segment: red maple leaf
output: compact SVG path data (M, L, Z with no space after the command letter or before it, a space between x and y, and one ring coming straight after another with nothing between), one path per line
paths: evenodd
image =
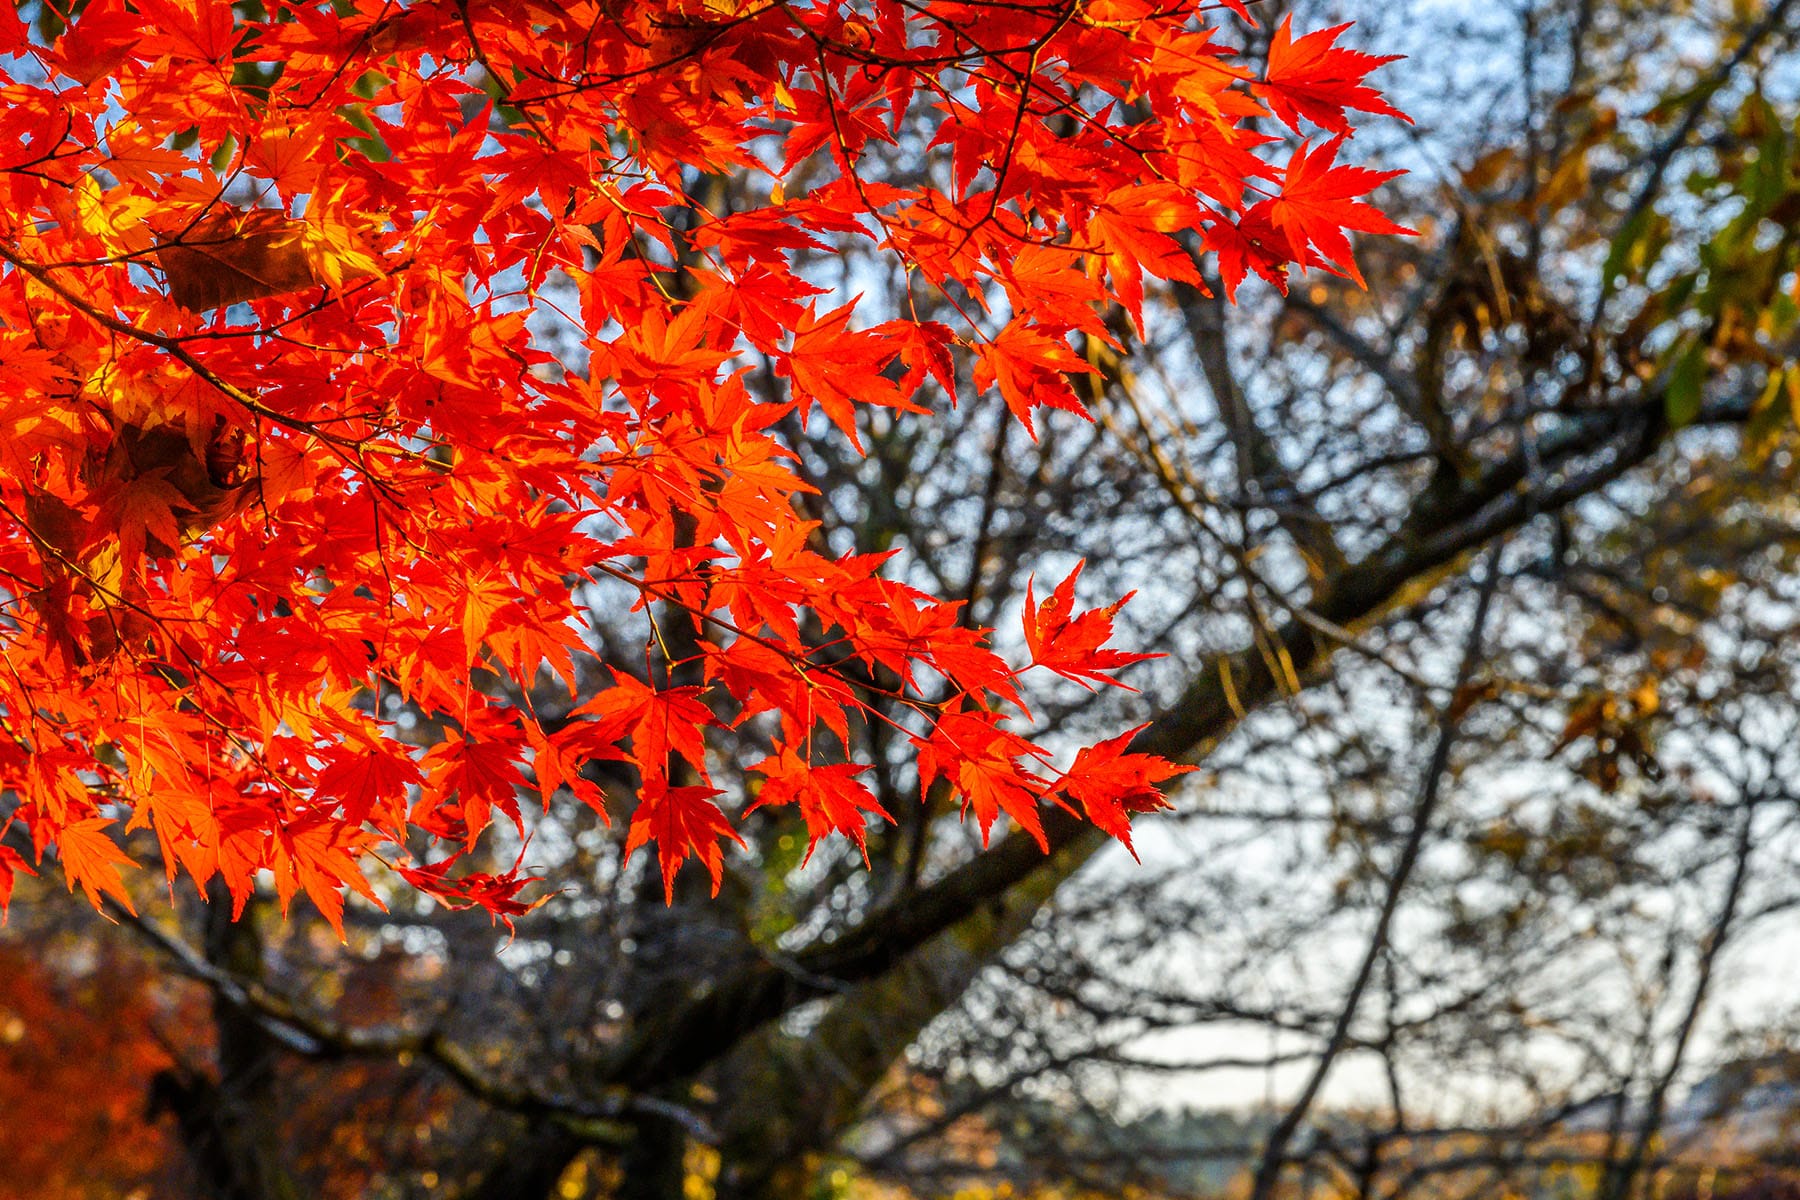
M915 739L922 794L939 778L945 779L962 801L964 812L974 812L985 847L997 816L1004 811L1048 852L1048 844L1038 809L1049 782L1022 765L1021 759L1043 759L1043 751L1026 739L1000 727L1001 718L990 712L944 714L929 739Z
M660 779L648 779L640 791L638 805L630 821L625 849L627 859L640 848L654 840L664 885L666 902L672 903L676 873L689 854L699 859L711 877L715 897L722 882L723 858L721 839L727 839L743 847L744 841L711 798L720 794L719 789L702 786L669 787Z
M1062 336L1053 336L1031 323L1015 318L996 337L976 347L977 361L973 382L978 390L997 385L1004 402L1035 440L1036 434L1031 415L1033 407L1042 406L1065 410L1087 418L1089 412L1076 396L1066 376L1070 373L1098 374L1095 368L1074 353Z
M1237 221L1215 212L1203 235L1204 246L1216 254L1225 297L1230 301L1249 274L1253 272L1285 294L1289 264L1294 261L1291 248L1270 222L1268 204L1260 204ZM1309 251L1301 265L1313 265L1318 259Z
M853 331L848 322L857 302L853 301L820 317L808 311L797 328L782 371L792 378L796 400L806 406L816 401L835 426L861 448L854 415L858 403L923 412L906 401L897 385L881 374L896 357L896 348L888 343L880 330Z
M167 469L154 469L134 476L108 495L95 518L93 536L102 537L115 530L119 539L121 559L127 564L137 564L148 548L170 551L182 544L180 523L175 513L195 507L185 495L167 480Z
M665 774L669 752L677 753L704 776L707 769L703 729L718 722L710 709L700 699L701 689L692 686L657 690L625 673L614 672L614 685L574 711L573 716L595 715L598 719L588 728L580 730L576 746L593 756L603 756L605 745L628 735L632 740L631 758L647 776Z
M296 891L302 888L342 942L345 936L343 927L344 889L347 885L378 908L385 907L356 864L363 838L359 831L315 812L283 828L273 840L270 862L278 900L284 915Z
M491 822L491 809L498 806L518 830L523 831L523 820L516 794L521 781L514 763L521 757L517 746L506 741L486 740L455 733L433 748L426 756L423 765L430 774L435 794L445 798L456 797L461 834L465 846L471 846Z
M1143 274L1200 285L1202 279L1188 250L1169 235L1197 226L1201 211L1190 193L1170 183L1159 189L1133 188L1116 198L1110 197L1097 207L1089 223L1089 234L1107 250L1106 261L1116 295L1141 333L1143 326Z
M1126 752L1126 748L1143 727L1080 750L1071 768L1056 782L1057 789L1080 806L1082 813L1100 829L1121 842L1136 857L1130 834L1130 817L1132 813L1153 812L1170 806L1157 784L1196 769L1191 766L1173 764L1155 755Z
M327 765L318 775L316 797L341 801L344 822L358 827L372 817L385 828L398 830L404 825L407 788L422 781L422 771L396 742L346 754Z
M768 776L747 813L767 806L797 804L808 829L808 861L819 840L835 831L851 839L867 861L865 813L893 820L871 791L856 778L870 769L867 765L849 764L814 765L788 745L778 744L775 753L749 768Z
M524 874L518 865L503 873L468 872L452 878L448 871L463 855L460 850L444 860L415 867L398 866L398 873L416 888L454 910L479 907L512 930L514 917L522 916L550 900L549 892L529 902L519 900L519 893L535 881L535 877Z
M1296 39L1284 23L1260 81L1189 6L1124 5L1095 22L1056 0L999 5L738 6L660 0L586 8L479 0L376 14L366 5L257 6L92 0L20 63L0 53L0 211L27 222L0 249L0 573L20 603L2 629L0 783L38 854L59 843L65 876L95 903L128 895L104 812L155 832L169 878L222 879L238 911L271 873L283 902L305 890L334 924L380 835L421 855L402 877L445 902L520 914L520 871L448 876L500 811L529 835L521 790L607 812L589 763L618 760L644 781L625 847L656 843L667 886L690 855L719 880L731 821L710 798L709 739L729 720L769 775L757 805L796 804L813 838L884 815L857 767L797 750L828 734L833 757L885 721L916 731L922 781L945 781L987 835L1002 812L1042 840L1039 805L1055 793L1115 831L1161 767L1125 754L1082 758L1056 793L1046 755L996 714L1023 707L1017 676L1032 665L1089 686L1145 656L1107 648L1119 605L1076 613L1073 575L1024 615L1030 664L1009 663L963 604L884 577L888 553L847 554L819 523L860 469L822 475L795 419L816 404L851 443L933 390L992 389L1030 433L1040 406L1087 415L1071 377L1095 371L1070 342L1076 334L1116 347L1108 312L1142 318L1147 278L1199 282L1193 238L1216 255L1228 294L1252 272L1280 286L1291 265L1355 273L1347 233L1400 231L1361 199L1390 174L1335 164L1353 113L1394 113L1364 79L1386 59L1336 47L1341 28ZM1339 135L1280 166L1256 120L1268 111ZM905 279L862 328L851 305L818 307L842 279ZM280 63L283 104L248 104L233 80ZM458 68L475 61L512 94L487 107ZM417 760L386 722L404 711L431 743ZM1073 121L1052 96L1119 96ZM581 705L540 713L553 676ZM948 186L885 184L903 146L908 176ZM24 860L0 854L0 907ZM1280 177L1283 190L1245 210L1245 195ZM24 25L7 18L0 44L24 48ZM592 582L634 593L597 606ZM826 279L830 262L850 250L850 274Z
M1136 593L1130 593L1107 607L1077 613L1074 609L1074 588L1085 564L1079 564L1040 605L1035 601L1033 580L1028 580L1023 615L1024 635L1034 663L1089 688L1091 680L1134 691L1109 673L1134 663L1162 656L1158 655L1103 649L1112 636L1115 616Z
M1252 89L1282 121L1298 131L1303 117L1336 134L1347 136L1352 132L1345 110L1365 111L1398 118L1410 123L1410 118L1388 103L1379 92L1361 82L1374 70L1403 56L1380 56L1335 46L1336 39L1350 27L1348 23L1292 39L1290 14L1276 30L1270 46L1266 74Z
M1292 257L1302 263L1319 262L1366 288L1345 232L1349 230L1380 234L1413 235L1417 232L1399 225L1360 198L1403 172L1333 165L1345 138L1341 135L1311 151L1305 143L1297 148L1286 169L1281 194L1256 206L1245 216L1245 224L1262 215L1285 238Z

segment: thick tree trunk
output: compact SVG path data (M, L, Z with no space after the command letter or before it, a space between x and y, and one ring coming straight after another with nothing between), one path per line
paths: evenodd
M234 1180L246 1200L299 1200L300 1193L283 1164L281 1144L281 1107L276 1070L281 1050L277 1042L250 1013L215 996L214 1017L218 1039L217 1123L225 1151L233 1165ZM261 979L263 972L263 947L254 910L246 911L240 920L232 921L231 900L222 887L214 887L209 894L205 944L208 959L240 979Z
M168 1111L173 1115L202 1195L212 1200L300 1200L301 1193L283 1163L276 1067L281 1048L249 1012L216 995L212 1011L217 1042L216 1078L191 1070L173 1069L159 1073L151 1084L150 1113ZM253 910L234 923L230 897L215 885L204 918L204 947L207 961L241 979L254 980L262 975L262 946Z
M807 1033L796 1037L769 1025L736 1048L716 1074L722 1102L719 1118L722 1162L717 1191L718 1200L778 1200L803 1195L812 1164L858 1116L867 1097L929 1023L956 1004L986 965L1023 933L1040 907L1085 857L1075 852L1053 858L1038 875L915 952L886 974L840 995Z

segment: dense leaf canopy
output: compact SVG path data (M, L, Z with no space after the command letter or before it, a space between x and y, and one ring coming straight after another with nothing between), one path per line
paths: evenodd
M734 826L711 779L705 729L753 721L766 735L755 806L798 805L812 840L888 815L845 756L851 722L884 720L916 745L923 785L942 780L986 833L1002 814L1043 842L1041 808L1061 804L1121 838L1176 768L1113 737L1063 759L1025 736L1020 670L1102 682L1140 656L1105 648L1117 605L1080 611L1071 578L1022 615L1031 662L1006 662L959 605L882 576L888 555L836 553L793 503L806 490L775 427L815 413L845 438L955 396L959 367L1030 427L1037 408L1085 411L1070 378L1095 372L1088 350L1120 344L1103 316L1115 303L1140 324L1146 276L1200 285L1184 234L1213 251L1227 293L1253 273L1280 284L1292 263L1358 278L1345 231L1401 232L1361 198L1391 176L1344 163L1352 112L1398 115L1363 79L1385 61L1282 26L1260 75L1215 44L1210 7L1129 0L838 4L719 0L227 4L212 0L92 0L71 21L0 14L0 575L6 595L0 698L0 781L39 854L54 843L69 885L128 904L117 826L154 829L168 873L222 881L240 907L267 870L283 903L302 890L334 921L373 856L440 900L517 915L524 869L483 872L457 862L496 822L525 831L521 800L568 790L606 814L590 763L622 762L637 779L626 850L655 843L667 889L690 854L718 878ZM955 326L869 307L806 276L799 256L854 244L875 248L960 314ZM642 673L604 668L583 623L585 589L599 579L628 582L653 620ZM531 702L547 672L583 703L549 720ZM748 173L757 201L727 209L712 182ZM746 384L754 361L786 383L774 403ZM0 844L0 903L27 858ZM902 187L879 168L900 153L925 165ZM1276 118L1310 138L1288 149L1267 131ZM394 736L424 720L435 737Z

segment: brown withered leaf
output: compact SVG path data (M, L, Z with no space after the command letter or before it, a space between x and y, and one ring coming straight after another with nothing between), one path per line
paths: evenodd
M269 209L238 210L227 208L214 211L157 249L156 253L173 301L196 312L244 301L270 297L325 284L336 286L348 279L373 274L378 267L364 252L336 253L303 221Z

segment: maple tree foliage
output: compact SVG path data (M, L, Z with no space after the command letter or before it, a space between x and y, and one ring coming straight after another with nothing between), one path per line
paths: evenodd
M159 1073L172 1068L168 1050L152 1034L158 1021L194 1020L197 1014L158 996L153 974L129 957L103 948L90 954L82 972L60 970L44 960L62 957L38 944L29 954L16 947L0 947L0 1097L13 1113L31 1116L0 1125L0 1152L6 1164L5 1183L51 1200L94 1200L126 1194L119 1185L154 1182L172 1156L166 1135L144 1119L145 1099Z
M942 780L986 834L1002 813L1041 839L1040 807L1059 803L1121 838L1178 768L1111 739L1060 758L1028 738L1017 676L1035 668L1091 685L1142 656L1107 648L1118 604L1078 610L1073 574L1023 614L1027 662L1009 662L948 602L882 575L887 555L834 555L793 503L806 490L774 425L813 412L853 442L872 409L919 413L966 375L1030 425L1038 407L1084 412L1069 377L1093 370L1069 339L1116 340L1100 316L1115 303L1140 322L1146 277L1201 283L1189 240L1216 254L1228 293L1252 272L1280 286L1293 265L1357 277L1346 231L1400 231L1362 198L1391 175L1340 163L1353 112L1396 115L1364 78L1385 61L1282 26L1260 76L1215 41L1214 20L1250 20L1248 6L1078 0L769 3L762 0L429 0L411 4L92 0L68 20L0 18L0 586L3 590L0 781L39 859L53 844L69 886L128 905L122 832L153 830L169 878L220 879L241 907L264 871L284 904L303 890L333 923L375 859L443 902L517 915L528 870L466 871L463 857L498 819L525 832L521 797L570 791L605 817L609 800L582 767L614 759L640 778L625 848L655 847L667 888L688 855L718 878L736 827L708 773L706 729L759 720L770 732L754 807L797 805L813 840L888 816L842 753L851 721L898 720L917 746L923 784ZM567 719L542 720L529 699L547 673L577 695L579 666L599 659L581 630L585 583L628 582L653 628L642 679L620 670ZM799 256L861 241L954 301L960 324L861 317L864 306L808 279ZM866 172L904 134L929 147L929 183L899 188ZM703 181L727 173L764 180L761 206L711 212ZM580 355L552 356L531 324L550 311L580 330ZM400 706L444 730L424 752L392 728ZM787 384L779 404L745 386L754 354ZM0 844L0 905L29 856Z

